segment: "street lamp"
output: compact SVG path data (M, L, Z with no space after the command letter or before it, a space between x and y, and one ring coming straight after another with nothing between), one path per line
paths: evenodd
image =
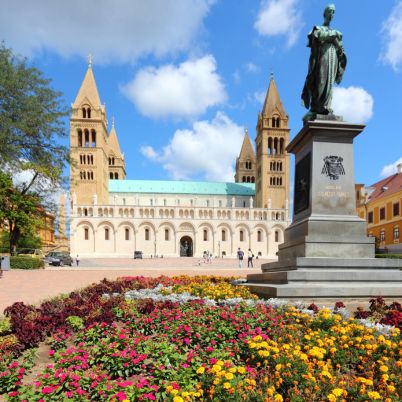
M218 257L220 258L221 257L220 248L220 244L221 244L219 240L218 242Z
M154 241L154 257L156 257L156 238Z

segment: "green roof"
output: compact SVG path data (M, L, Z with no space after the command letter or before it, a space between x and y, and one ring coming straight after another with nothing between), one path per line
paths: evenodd
M255 183L212 182L178 181L144 180L109 180L109 193L142 193L165 194L184 194L207 195L255 196Z

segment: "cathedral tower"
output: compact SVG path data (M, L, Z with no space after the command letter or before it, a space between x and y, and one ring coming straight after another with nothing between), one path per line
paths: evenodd
M121 152L113 122L110 136L108 136L107 122L105 106L101 103L92 69L92 61L89 60L88 69L72 107L72 115L70 119L70 154L71 158L70 177L70 189L73 201L79 204L108 204L108 178L119 179L125 179L125 167L124 156Z
M108 154L109 178L114 180L119 179L125 179L126 176L124 155L121 151L116 132L114 118L112 120L112 127L108 139L109 149Z
M243 142L241 150L239 156L236 160L236 167L235 182L249 182L254 183L256 175L256 158L255 153L250 140L247 128L246 128Z
M289 178L290 162L290 155L285 151L289 141L288 117L284 109L277 90L273 76L271 75L269 86L262 111L259 113L257 125L256 129L257 133L256 142L257 155L256 194L256 206L260 208L270 208L277 209L288 208L290 182Z

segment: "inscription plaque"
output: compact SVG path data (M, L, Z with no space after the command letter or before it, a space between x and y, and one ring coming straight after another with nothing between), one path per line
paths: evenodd
M294 202L294 214L297 214L307 209L308 209L310 201L310 194L311 160L311 153L309 153L296 164L295 173L295 179Z

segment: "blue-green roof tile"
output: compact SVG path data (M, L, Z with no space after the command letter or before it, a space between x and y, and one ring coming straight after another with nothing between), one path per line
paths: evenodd
M182 181L143 180L109 180L109 193L143 193L166 194L183 194L206 195L212 195L255 196L255 183L212 182Z

